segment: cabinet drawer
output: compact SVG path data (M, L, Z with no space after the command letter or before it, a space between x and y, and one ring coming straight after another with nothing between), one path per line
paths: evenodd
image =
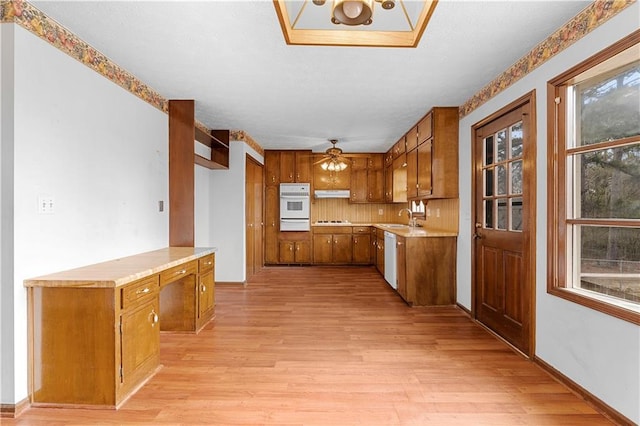
M352 231L352 227L348 226L320 226L314 228L314 234L350 234Z
M178 280L191 274L197 274L198 270L198 262L194 260L163 271L160 274L160 287L170 283Z
M214 255L212 254L203 257L198 260L198 269L200 274L201 274L208 271L213 269L214 265Z
M122 288L121 309L127 309L133 307L151 298L156 296L159 285L159 275L153 275L138 281L130 284Z
M353 228L353 234L369 234L370 232L370 228L366 226L356 226L354 227Z

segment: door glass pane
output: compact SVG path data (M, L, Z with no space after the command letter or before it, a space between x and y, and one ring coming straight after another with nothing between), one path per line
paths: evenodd
M510 212L511 216L510 225L510 229L513 231L522 231L522 198L518 197L510 199Z
M511 177L510 194L522 194L522 160L518 160L510 163L510 173Z
M507 155L507 130L505 129L500 131L496 134L497 142L497 157L496 162L506 161Z
M484 143L485 148L484 165L489 165L493 164L494 160L494 140L493 136L488 136L490 137L485 138Z
M507 183L506 168L503 164L499 166L496 166L497 188L497 195L505 195L507 192Z
M484 171L485 179L485 196L492 196L494 192L493 190L494 188L494 181L493 177L494 173L494 171L491 167L491 169L485 169Z
M497 220L496 229L505 230L507 229L507 217L508 213L507 206L507 199L498 199L497 202Z
M640 270L640 228L607 227L591 226L576 226L580 244L580 271L577 286L588 290L618 298L632 301L640 302L640 281L638 277Z
M484 213L485 217L484 226L486 228L493 228L493 200L485 200Z
M511 158L518 158L522 156L523 146L523 134L522 121L521 121L511 126L510 130L511 142Z

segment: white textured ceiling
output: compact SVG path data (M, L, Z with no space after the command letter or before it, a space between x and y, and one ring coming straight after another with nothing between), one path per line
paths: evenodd
M417 48L326 47L290 46L285 43L272 1L67 1L34 1L30 2L168 99L195 99L197 119L209 128L244 130L266 149L311 149L322 152L330 146L326 139L337 138L339 147L349 152L384 152L433 106L458 106L588 5L591 1L440 1Z

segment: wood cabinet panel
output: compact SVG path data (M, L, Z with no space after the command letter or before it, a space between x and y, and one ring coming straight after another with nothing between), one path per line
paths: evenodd
M312 178L312 153L309 149L309 151L295 151L295 172L296 174L295 181L301 183L310 183Z
M333 263L333 234L314 234L313 239L313 255L315 264L328 264Z
M406 137L406 152L408 152L414 149L418 146L418 130L417 126L415 126L407 132Z
M407 179L407 199L413 199L417 198L418 194L418 152L417 148L408 152L406 157L407 165L406 169Z
M432 191L432 170L431 166L432 154L432 146L431 141L427 141L418 146L417 151L417 198L425 198L431 195Z
M352 262L352 235L348 234L334 234L333 237L333 263L344 264L348 264Z
M280 182L280 152L271 150L265 150L264 157L264 166L265 182L265 186L278 186Z
M432 176L432 192L429 198L457 198L459 193L458 176L459 167L458 162L459 138L459 117L457 108L445 107L447 108L434 108L433 121Z
M351 174L348 167L346 171L339 172L332 172L326 171L321 168L321 163L317 163L325 157L319 154L313 156L313 183L314 189L322 190L341 189L350 190L350 180Z
M276 186L267 186L265 189L265 206L264 215L265 219L264 226L264 260L265 264L277 264L279 261L278 245L279 227L279 188Z
M417 125L417 130L418 144L420 144L432 137L432 112L428 112Z
M408 303L415 306L450 305L455 303L455 275L456 253L456 237L403 238L405 237L397 237L397 263L398 293Z
M198 261L192 261L186 263L175 266L160 273L160 285L161 287L165 285L176 281L186 276L198 273Z
M370 264L371 258L371 236L369 232L361 234L353 234L353 249L352 262L356 264Z
M385 168L384 179L385 182L384 187L384 201L387 203L393 203L393 186L394 178L393 169L393 165L390 165Z
M295 151L280 151L280 183L295 183Z
M199 319L203 319L207 317L214 308L215 304L215 290L214 270L212 269L200 275L199 279L198 314Z
M383 275L385 270L384 265L384 255L385 245L384 236L377 235L376 252L376 259L375 264L378 271Z
M125 311L121 317L121 340L122 362L120 377L124 389L131 389L159 365L159 338L160 334L158 300L157 294L152 300L136 308Z
M126 309L131 308L152 298L157 297L159 288L159 279L158 275L153 275L131 284L121 289L122 293L121 302L121 308Z

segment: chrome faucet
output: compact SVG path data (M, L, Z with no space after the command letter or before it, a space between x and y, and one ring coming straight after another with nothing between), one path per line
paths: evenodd
M412 210L408 208L404 208L399 211L398 216L401 216L404 211L407 211L409 214L409 226L414 227L415 227L415 219L413 218L413 214Z

